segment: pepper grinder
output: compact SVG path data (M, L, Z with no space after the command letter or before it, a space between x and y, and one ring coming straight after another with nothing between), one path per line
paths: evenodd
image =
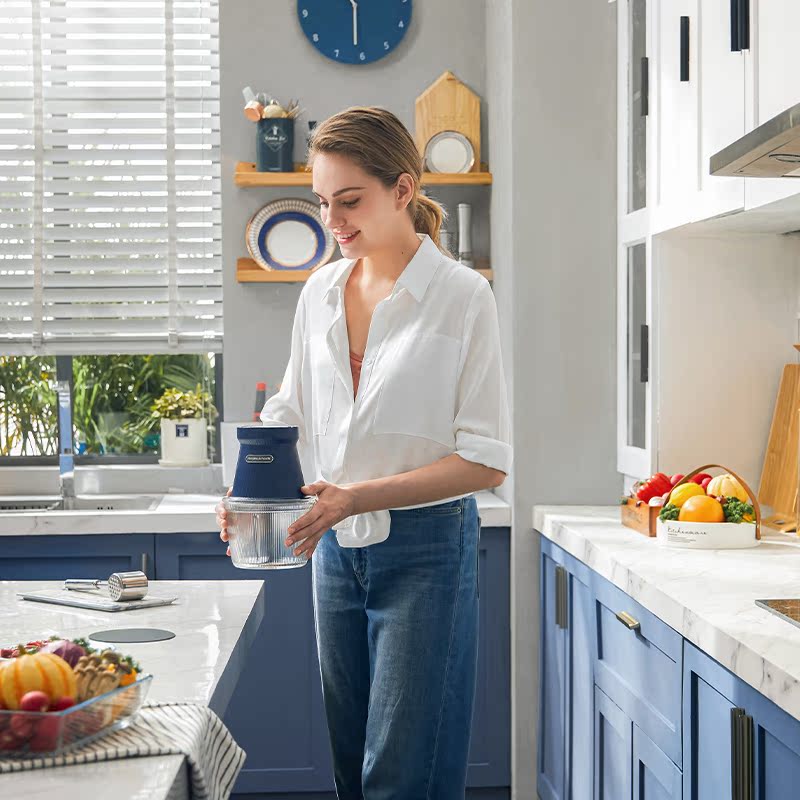
M474 267L474 263L472 254L471 233L471 205L467 203L459 203L457 208L458 214L459 229L458 234L458 260L467 267Z

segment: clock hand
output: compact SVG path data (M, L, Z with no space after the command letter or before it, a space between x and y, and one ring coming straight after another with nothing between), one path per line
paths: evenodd
M357 8L358 8L356 0L350 0L353 12L353 42L354 46L358 46L357 21Z

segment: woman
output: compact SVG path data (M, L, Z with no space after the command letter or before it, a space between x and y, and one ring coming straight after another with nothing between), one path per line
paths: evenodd
M495 301L488 283L480 274L452 260L437 248L442 208L420 192L422 161L411 136L394 114L378 108L351 108L328 119L314 131L309 158L323 222L335 235L344 258L317 270L303 287L295 317L290 359L280 392L267 402L260 416L265 423L298 426L304 473L317 479L301 490L319 498L313 509L289 527L288 545L312 558L315 621L324 700L339 800L369 799L464 798L477 654L477 549L480 523L473 492L500 485L510 469L509 425ZM224 509L217 507L222 540L227 540Z

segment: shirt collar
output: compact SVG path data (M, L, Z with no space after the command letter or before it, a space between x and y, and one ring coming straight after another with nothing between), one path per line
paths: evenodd
M407 289L417 302L421 302L425 295L429 285L442 259L442 254L428 234L417 234L421 240L421 244L417 251L398 278L396 282L394 294L402 288ZM345 259L338 267L331 283L325 293L325 298L338 289L342 291L357 259Z

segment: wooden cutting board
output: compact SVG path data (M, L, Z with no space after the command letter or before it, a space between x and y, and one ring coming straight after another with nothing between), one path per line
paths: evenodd
M764 520L764 524L785 531L794 530L796 526L798 484L798 438L800 434L800 364L785 364L783 371L776 402L758 493L758 502L771 508L773 515Z

